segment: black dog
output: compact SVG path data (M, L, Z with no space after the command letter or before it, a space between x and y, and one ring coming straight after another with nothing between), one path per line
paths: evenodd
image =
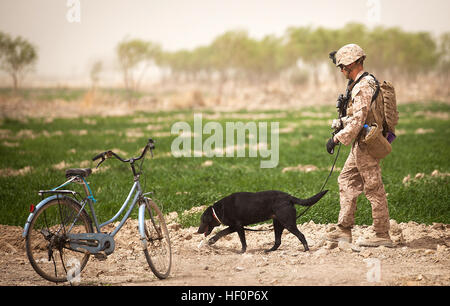
M264 221L272 218L273 222L275 237L275 243L273 247L266 251L275 251L281 243L281 239L282 231L286 228L302 242L305 251L309 250L307 242L304 236L298 229L296 223L296 210L293 204L298 204L304 206L311 206L321 199L327 193L327 189L306 200L299 199L281 191L266 191L254 193L244 192L235 193L220 200L205 210L201 217L201 223L198 230L198 234L204 233L205 237L210 234L213 228L222 224L230 226L218 233L207 242L211 245L224 236L237 231L242 245L242 253L246 252L246 244L244 226Z

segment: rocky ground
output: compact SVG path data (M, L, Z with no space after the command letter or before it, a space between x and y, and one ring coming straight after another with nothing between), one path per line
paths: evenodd
M179 286L244 285L257 286L261 285L278 286L305 285L389 285L399 286L434 285L450 286L450 225L440 224L427 225L411 222L397 224L396 220L391 220L391 235L395 244L394 248L379 247L375 248L357 247L356 242L370 232L370 226L356 226L353 231L354 244L342 243L337 244L324 241L322 237L336 225L322 225L311 222L299 225L299 229L306 236L311 250L304 253L303 247L296 237L284 230L281 247L275 252L265 253L264 250L270 248L274 242L273 232L268 224L256 227L267 231L246 233L248 248L246 254L238 254L241 246L237 233L222 238L213 247L205 243L203 235L196 234L197 228L182 228L174 220L169 224L173 256L172 270L169 278L161 281L154 276L149 268L137 237L137 221L129 220L116 237L116 250L106 260L102 261L92 257L83 271L78 285L124 285ZM48 286L56 285L41 278L32 268L26 256L21 227L0 225L0 285L5 286L40 285Z

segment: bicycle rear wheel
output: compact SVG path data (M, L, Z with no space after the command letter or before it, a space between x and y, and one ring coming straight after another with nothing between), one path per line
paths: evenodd
M80 233L88 233L93 232L92 222L85 211L80 212L81 207L74 199L63 197L51 200L39 209L31 220L29 230L26 236L26 252L29 260L33 268L39 275L48 280L54 282L62 282L75 280L79 280L79 275L88 262L89 257L88 253L72 250L69 245L67 234Z
M163 215L157 205L150 199L146 199L145 203L144 224L144 232L145 236L144 251L145 256L150 267L154 274L160 279L164 279L168 277L170 273L172 258L170 239L169 234Z

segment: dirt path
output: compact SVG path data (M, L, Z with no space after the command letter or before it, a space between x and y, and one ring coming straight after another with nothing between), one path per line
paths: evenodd
M326 242L321 239L334 225L321 225L309 222L298 227L305 235L312 250L303 253L303 247L296 237L285 231L282 238L282 244L277 252L265 253L264 249L270 248L273 243L273 232L247 232L248 251L244 254L238 254L240 243L237 234L233 234L220 240L213 246L204 245L198 247L204 236L195 234L196 228L180 229L176 223L170 224L173 255L173 265L170 277L163 281L158 280L149 269L137 238L137 222L130 219L116 237L116 251L105 261L100 261L92 257L81 276L81 285L136 285L165 286L169 285L186 286L198 285L202 286L219 285L265 285L274 286L307 285L450 285L450 225L436 224L429 226L412 222L398 224L391 219L391 235L396 244L396 248L360 248L344 243L337 245ZM24 243L21 237L22 228L0 225L0 285L55 285L40 277L32 268L25 254ZM356 226L352 234L356 241L370 230L368 226Z

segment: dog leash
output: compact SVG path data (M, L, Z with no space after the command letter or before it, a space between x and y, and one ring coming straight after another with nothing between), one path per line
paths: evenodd
M323 191L326 185L334 170L337 160L338 159L341 147L341 143L339 143L339 145L337 153L335 158L331 169L330 172L322 186L319 192L319 193ZM296 219L300 218L303 215L313 206L309 206L301 213L296 217Z
M323 191L326 185L334 170L337 160L338 159L341 147L341 143L339 143L339 145L337 153L330 171L321 188L319 192L319 193ZM273 229L273 225L272 227L268 229L260 230L245 228L244 226L244 230L249 231L260 232L265 231L269 231ZM296 218L297 219L306 213L312 206L308 206L303 212L299 214ZM215 212L214 208L212 206L213 215L219 223L223 224L218 217Z
M339 156L339 154L341 147L341 143L339 143L339 145L337 153L331 169L329 174L321 188L321 191L320 189L319 193L323 191L326 185L334 170L334 168L336 164L337 160Z

